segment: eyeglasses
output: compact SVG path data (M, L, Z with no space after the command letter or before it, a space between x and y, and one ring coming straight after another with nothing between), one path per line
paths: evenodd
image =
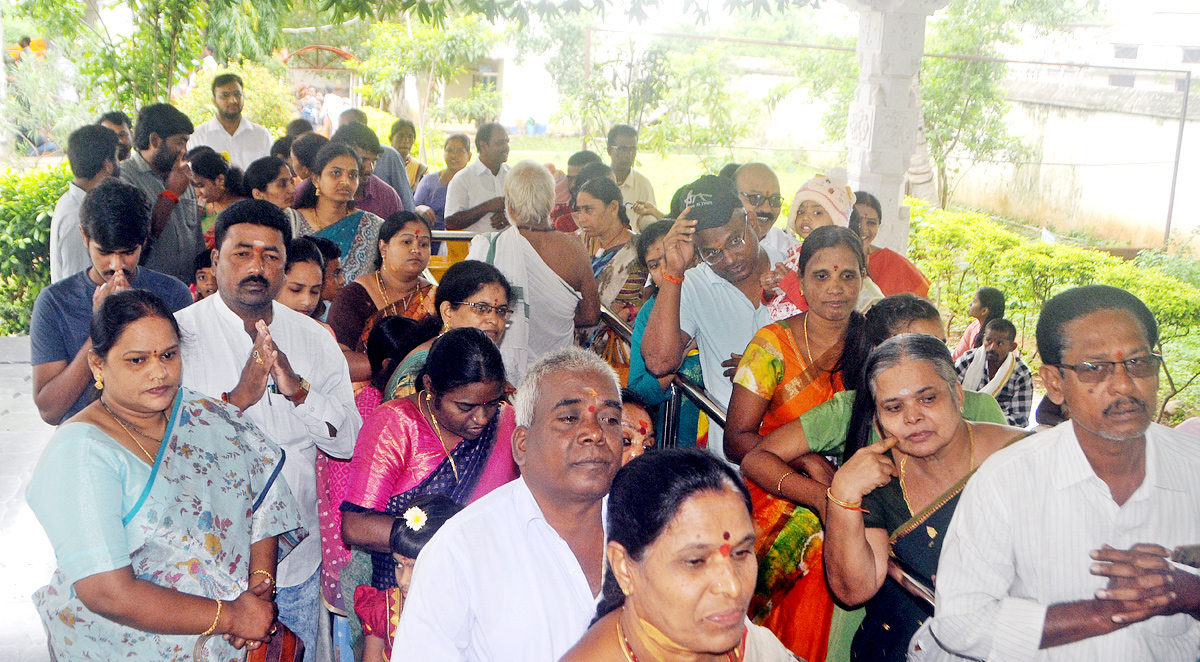
M762 205L764 202L768 202L771 208L776 208L781 207L782 202L782 198L780 194L775 194L767 196L755 193L749 193L738 191L740 195L753 206L757 207Z
M1075 372L1080 382L1093 384L1105 381L1112 375L1117 364L1122 364L1127 374L1134 378L1148 378L1156 375L1163 362L1162 356L1157 354L1150 354L1145 356L1131 358L1121 361L1099 361L1083 362L1076 364L1060 364L1056 367L1069 369Z
M454 302L454 305L464 305L469 306L477 313L481 315L489 314L494 312L499 316L507 320L512 316L514 309L506 305L495 306L482 302L469 302L461 301L459 302Z
M700 259L709 265L713 266L721 262L727 250L739 248L747 243L746 236L750 228L747 223L742 232L728 240L723 247L719 248L705 249L700 251Z

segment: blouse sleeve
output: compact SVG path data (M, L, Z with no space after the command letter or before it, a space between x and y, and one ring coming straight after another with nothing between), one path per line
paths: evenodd
M352 349L356 348L367 319L375 312L375 305L365 287L358 283L350 283L339 294L332 304L326 321L333 330L338 343Z
M766 400L771 400L783 378L784 366L779 349L774 346L769 337L760 331L754 337L746 348L734 377L734 384L740 385Z
M107 447L80 430L81 426L70 426L59 429L37 466L26 493L26 500L43 527L55 551L59 566L69 583L97 574L129 566L131 561L123 519L127 492L136 500L148 480L149 466L144 472L134 469L117 447Z
M350 463L349 486L345 501L360 507L378 511L384 509L391 497L397 493L396 487L407 469L407 461L416 442L414 425L399 408L399 403L408 401L398 400L383 404L364 422Z

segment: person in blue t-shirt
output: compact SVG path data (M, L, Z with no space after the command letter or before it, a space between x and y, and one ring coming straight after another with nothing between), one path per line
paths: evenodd
M116 179L109 179L87 193L80 211L82 236L91 261L91 266L43 289L34 303L30 325L31 355L34 401L43 420L53 425L69 418L95 399L99 392L92 384L87 359L91 346L89 335L92 314L109 294L126 289L144 289L158 295L174 313L191 304L192 298L188 287L176 278L138 266L142 251L150 234L150 205L145 195L135 187Z

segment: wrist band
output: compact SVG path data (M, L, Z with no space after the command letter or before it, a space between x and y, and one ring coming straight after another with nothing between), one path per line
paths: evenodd
M850 503L840 500L833 495L830 487L826 492L828 499L841 508L866 514L867 514L871 511L861 508L862 502Z
M273 584L276 582L273 576L268 570L264 569L259 569L251 572L251 577L257 574L262 574L266 576L268 581L269 581Z
M180 199L178 195L172 191L168 189L164 189L159 195L158 197L164 197L170 200L175 203L178 203Z
M216 629L222 610L222 601L219 599L215 599L217 606L216 615L214 618L212 623L208 629L201 634L201 636L206 636L212 634Z
M662 274L662 278L667 282L678 285L682 284L684 281L684 277L676 277L664 271Z
M794 471L787 471L782 475L778 481L777 485L776 492L781 492L781 487L784 480L789 476L796 473Z

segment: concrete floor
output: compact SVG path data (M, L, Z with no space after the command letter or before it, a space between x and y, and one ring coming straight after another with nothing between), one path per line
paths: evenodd
M44 631L30 598L36 589L47 583L55 566L53 551L41 527L24 501L24 491L43 449L55 429L41 421L32 400L29 340L25 337L0 337L0 660L7 662L49 662Z

